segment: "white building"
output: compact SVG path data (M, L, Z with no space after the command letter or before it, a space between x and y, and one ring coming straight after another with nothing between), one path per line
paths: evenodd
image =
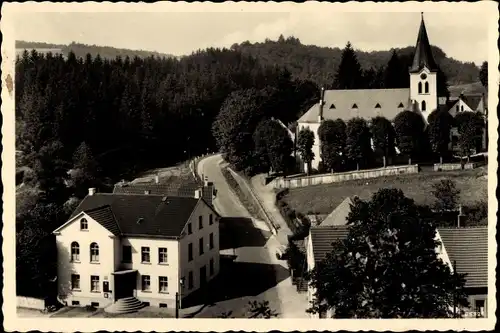
M420 113L426 123L431 112L440 108L446 108L450 112L459 110L459 112L475 110L485 112L484 105L484 96L481 102L474 101L474 106L470 106L462 97L457 103L449 103L446 97L438 96L437 81L438 67L433 57L424 21L422 16L412 65L409 69L410 81L410 87L401 89L365 89L343 90L322 90L320 101L309 109L298 121L297 132L308 127L314 134L315 139L313 148L314 158L311 164L312 169L317 169L321 160L320 145L318 130L323 121L340 119L346 122L355 117L359 117L368 121L377 116L382 116L391 121L401 112L407 110ZM303 168L308 168L304 164Z
M196 191L195 197L174 197L158 195L151 195L95 193L95 189L90 189L88 195L80 204L65 224L55 230L58 254L58 296L70 306L92 305L96 307L104 307L116 303L114 307L120 313L120 300L133 304L176 308L176 293L181 299L203 286L219 273L219 215L201 196L201 190Z
M453 271L466 274L465 291L468 297L469 308L463 309L465 317L487 317L488 313L488 261L487 257L488 249L488 228L484 226L469 227L465 225L466 219L460 212L457 217L457 225L449 227L438 227L435 238L440 243L436 249L437 256ZM311 227L309 234L305 239L307 270L310 271L332 251L332 243L348 238L349 229L346 220L351 210L352 198L347 198L336 208L318 225ZM320 314L311 314L311 318L331 318L333 314L332 308ZM308 301L313 302L316 290L308 284Z

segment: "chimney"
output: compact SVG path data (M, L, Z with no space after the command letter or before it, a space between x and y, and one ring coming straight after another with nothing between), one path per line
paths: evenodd
M466 221L466 216L463 212L463 208L462 205L459 205L459 213L457 219L457 226L458 228L465 227Z
M159 184L159 175L155 175L155 184Z
M89 196L93 196L96 192L96 188L89 188L88 193Z
M148 195L152 192L149 190L145 190L144 193L146 195Z
M202 196L202 189L197 189L195 192L194 198L195 197L196 199L200 199Z
M318 122L321 122L323 119L323 110L325 102L324 100L324 96L325 90L323 86L321 89L321 92L319 104L319 109Z

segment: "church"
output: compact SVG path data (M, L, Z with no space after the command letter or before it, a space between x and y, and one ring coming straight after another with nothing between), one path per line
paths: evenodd
M313 147L314 159L311 164L312 169L317 169L321 160L318 130L323 120L341 119L346 122L355 117L359 117L368 121L377 116L382 116L392 121L400 112L408 110L421 114L426 124L430 113L437 109L445 109L455 116L456 112L471 111L478 111L486 113L486 101L483 95L463 95L449 99L443 96L438 96L437 83L437 77L438 67L433 57L422 13L420 28L418 34L413 61L409 69L410 81L410 87L401 89L364 89L342 90L321 90L320 101L311 107L297 122L297 133L304 128L309 128L314 134L314 143ZM454 129L451 140L453 145L457 140L457 133ZM487 146L484 138L483 143L483 149ZM308 168L302 163L303 168Z

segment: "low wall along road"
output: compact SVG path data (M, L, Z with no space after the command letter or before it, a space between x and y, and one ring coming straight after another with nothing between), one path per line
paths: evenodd
M272 186L279 189L286 188L293 188L310 186L324 184L334 183L360 179L367 179L400 174L413 174L418 173L419 169L418 165L391 166L383 168L354 171L339 173L333 173L300 177L288 178L284 178L280 177L275 179L271 182Z
M25 308L29 309L44 310L46 305L46 303L45 299L42 299L30 297L17 296L17 307Z

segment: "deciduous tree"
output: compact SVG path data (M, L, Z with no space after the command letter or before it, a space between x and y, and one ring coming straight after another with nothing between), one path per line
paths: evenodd
M456 186L455 182L449 179L445 179L440 181L433 184L433 188L432 193L436 199L434 206L435 209L441 211L454 210L458 208L458 204L460 197L460 190Z
M429 115L428 120L429 125L428 128L428 133L432 151L442 157L447 155L449 151L450 136L450 132L453 125L453 118L449 112L445 110L438 109L434 111Z
M371 149L371 141L370 143L371 136L367 122L363 119L358 117L349 120L347 124L346 137L346 154L348 158L356 163L357 170L359 170L361 164L366 165L371 157L372 150Z
M315 139L314 134L311 130L307 128L302 128L299 133L297 140L297 150L301 156L302 160L307 166L307 173L310 174L311 170L311 162L315 157L312 148L314 144Z
M421 146L420 141L423 138L425 125L422 116L415 112L409 111L404 111L399 113L394 120L394 127L396 135L396 139L397 145L401 153L407 155L411 165L411 158L418 155Z
M340 171L344 168L344 164L346 156L346 135L347 127L344 121L340 119L335 120L327 120L323 121L318 130L318 134L320 142L321 154L321 158L324 165L327 170Z
M383 117L379 116L372 118L370 131L371 131L375 153L384 158L384 166L386 165L388 157L389 158L395 155L395 144L396 134L394 129L390 121Z
M485 128L485 124L483 116L477 112L466 112L459 112L455 117L455 123L457 127L459 136L458 140L458 144L460 148L462 156L470 157L473 150L478 151L481 146L482 136Z
M456 304L460 313L460 306L468 306L467 295L464 289L465 279L463 274L453 274L449 266L438 257L436 250L439 242L435 239L436 228L429 220L420 218L418 207L398 189L382 189L375 193L368 202L355 198L348 220L349 229L347 237L333 243L332 250L309 274L310 282L316 291L309 312L316 313L331 309L334 318L441 318L454 317L453 309Z

